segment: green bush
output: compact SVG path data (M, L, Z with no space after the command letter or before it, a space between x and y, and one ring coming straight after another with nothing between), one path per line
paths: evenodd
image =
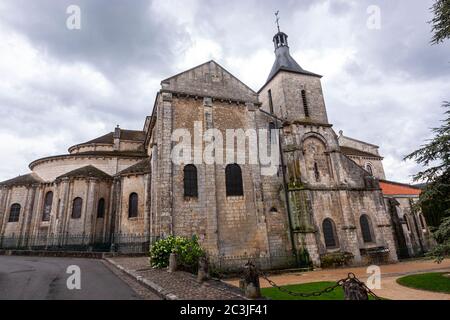
M332 253L321 256L321 266L324 268L334 268L343 266L348 265L350 261L354 258L353 254L347 252L341 253L343 252L340 252L336 253Z
M205 255L205 251L201 247L196 236L194 236L190 239L182 237L169 236L168 238L157 241L150 249L150 263L153 268L163 268L168 267L170 254L174 252L177 256L177 264L183 269L190 271L195 271L198 266L198 262L199 258Z

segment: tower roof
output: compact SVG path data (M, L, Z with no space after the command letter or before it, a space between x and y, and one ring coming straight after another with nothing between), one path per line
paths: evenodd
M268 77L266 82L263 87L275 77L280 71L284 71L313 76L318 77L322 77L322 76L306 70L301 67L290 54L288 43L288 35L280 31L273 38L275 49L275 54L276 58L270 73Z

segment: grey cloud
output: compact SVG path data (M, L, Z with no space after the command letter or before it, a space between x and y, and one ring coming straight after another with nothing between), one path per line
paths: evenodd
M22 83L21 96L3 90L0 84L0 133L8 133L22 139L57 137L54 143L18 154L19 160L12 162L16 173L24 171L23 164L49 152L65 152L68 146L111 130L116 124L133 129L141 128L145 117L151 110L159 81L179 71L176 66L182 57L184 49L189 48L198 37L212 40L220 45L223 59L242 59L250 61L257 51L273 51L272 36L276 32L274 12L280 10L282 28L289 36L291 49L300 65L307 69L311 69L304 57L305 50L313 50L326 56L338 48L353 48L356 55L345 58L345 62L337 74L330 76L326 69L322 72L329 118L337 130L342 129L350 136L380 145L384 155L397 161L397 166L403 166L402 157L419 146L429 135L428 128L436 125L441 116L440 101L450 98L444 84L449 82L449 43L438 46L430 46L429 8L433 1L383 0L346 1L342 0L274 1L239 1L197 0L200 4L188 23L180 23L173 18L158 12L159 1L77 0L50 1L10 0L4 3L0 16L1 21L29 39L30 44L56 65L87 64L100 73L112 86L112 93L104 96L82 87L77 76L73 79L59 80L47 74L47 83L36 79ZM65 28L67 15L65 11L69 4L79 4L82 10L82 31L70 31ZM382 30L366 29L367 7L374 4L381 6ZM426 91L420 101L413 101L402 95L419 96L418 89L422 83ZM274 60L261 61L260 69L268 72ZM11 172L10 168L0 167L0 177L8 178ZM181 11L175 3L171 12L181 16L189 14ZM317 17L317 7L326 5L328 11ZM405 181L410 179L405 174L394 177ZM254 84L262 83L265 79L251 79ZM231 70L242 78L241 70ZM408 168L411 175L417 167ZM315 20L307 19L314 13ZM410 89L403 83L411 83ZM149 11L152 4L155 12Z

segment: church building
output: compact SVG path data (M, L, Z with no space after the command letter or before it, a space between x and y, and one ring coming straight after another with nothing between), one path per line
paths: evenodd
M33 161L29 166L31 172L0 183L0 248L51 248L82 244L95 248L97 244L116 245L120 251L121 238L138 237L146 244L157 238L173 235L190 237L195 235L211 257L277 257L293 252L306 251L314 265L319 266L326 255L342 253L349 254L353 265L372 263L375 256L382 255L385 262L397 262L400 252L409 256L416 254L411 241L399 241L394 222L406 229L403 217L393 222L391 205L400 206L399 202L387 202L380 181L386 179L378 147L336 134L328 118L321 83L322 76L302 68L290 54L287 34L279 32L274 36L275 62L266 82L257 93L213 60L162 81L151 115L147 117L142 130L124 130L119 127L101 137L70 147L67 154L47 157ZM195 123L201 123L204 130L213 128L225 134L226 129L279 129L282 164L274 175L263 175L261 164L213 163L174 163L171 158L174 130L186 129L194 135ZM420 232L428 230L424 224Z

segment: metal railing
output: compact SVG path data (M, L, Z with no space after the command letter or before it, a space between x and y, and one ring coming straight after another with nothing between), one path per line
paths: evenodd
M98 237L86 234L47 234L49 235L26 236L19 236L15 235L9 236L0 236L0 250L22 250L45 251L68 251L91 252L108 252L131 253L147 253L151 244L152 244L159 238L144 234L115 234L105 237Z

